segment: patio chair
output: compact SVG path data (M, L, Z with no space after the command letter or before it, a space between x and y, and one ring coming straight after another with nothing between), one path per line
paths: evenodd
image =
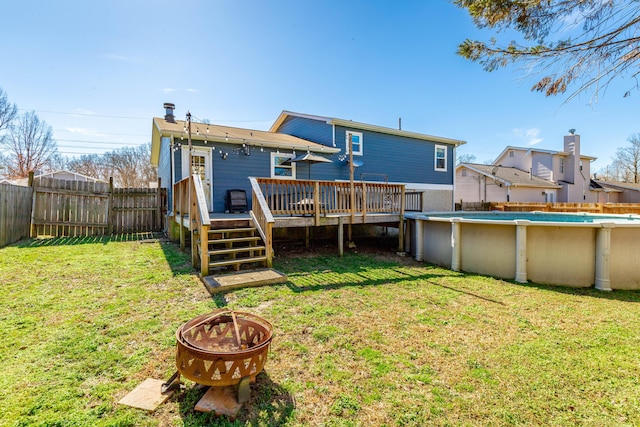
M246 191L241 189L231 189L233 190L228 190L225 199L225 212L230 213L243 213L248 211L248 205L247 200Z

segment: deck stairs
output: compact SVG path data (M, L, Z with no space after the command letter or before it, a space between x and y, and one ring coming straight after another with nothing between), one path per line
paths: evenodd
M261 237L256 228L251 225L234 227L226 226L226 228L214 228L213 224L208 233L208 253L203 256L199 253L201 261L208 262L210 272L219 269L231 269L238 271L243 267L249 267L266 266L266 247ZM195 236L198 241L200 236Z

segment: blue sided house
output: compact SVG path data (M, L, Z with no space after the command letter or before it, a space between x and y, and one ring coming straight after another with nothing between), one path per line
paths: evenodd
M157 167L162 186L168 189L170 208L173 184L187 177L189 169L189 138L191 142L191 169L194 174L200 175L208 209L212 212L222 213L228 210L227 198L229 190L245 190L249 209L251 209L251 185L248 177L342 182L350 180L349 145L351 141L355 181L395 184L405 184L406 191L421 193L421 211L447 211L453 209L456 148L464 141L389 128L336 118L283 111L268 131L245 129L191 121L190 139L187 120L178 120L174 114L175 105L166 103L165 116L153 118L151 163Z

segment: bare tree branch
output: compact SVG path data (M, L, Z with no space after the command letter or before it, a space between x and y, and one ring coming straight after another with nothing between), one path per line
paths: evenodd
M8 154L5 160L5 166L8 170L7 175L13 178L20 178L27 177L30 171L46 171L50 169L49 165L53 157L57 152L57 145L52 136L52 129L32 111L19 116L8 128L8 132L0 143Z
M575 88L566 101L584 92L592 91L596 100L599 91L605 89L613 80L629 73L632 77L637 75L640 61L640 2L632 0L453 0L456 5L467 9L478 27L499 30L513 29L519 32L527 44L512 42L505 46L499 46L495 38L489 43L467 40L460 44L457 52L463 57L480 63L486 71L492 71L510 64L521 64L532 74L542 74L541 78L533 85L532 90L542 92L547 96L565 94L571 86ZM624 97L639 87L635 83L631 89L624 92ZM551 34L559 34L564 38L549 39ZM576 32L577 24L581 24L582 32Z

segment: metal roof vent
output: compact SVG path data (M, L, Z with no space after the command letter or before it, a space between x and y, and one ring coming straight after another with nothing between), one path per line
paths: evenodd
M172 103L164 103L165 113L165 117L164 117L166 121L171 123L175 123L175 118L174 113L175 105Z

